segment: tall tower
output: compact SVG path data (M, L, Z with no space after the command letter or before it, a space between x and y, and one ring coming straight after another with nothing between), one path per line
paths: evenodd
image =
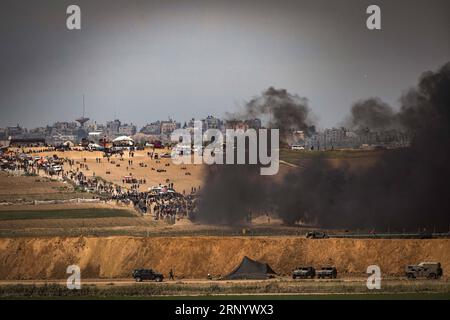
M84 128L84 124L91 119L88 119L90 118L85 117L85 96L83 93L83 112L82 117L81 117L75 120L79 123L82 128Z

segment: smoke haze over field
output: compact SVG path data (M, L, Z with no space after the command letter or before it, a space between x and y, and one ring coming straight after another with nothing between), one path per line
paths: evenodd
M282 0L278 1L170 0L78 0L82 15L82 29L69 31L66 26L68 0L55 1L3 0L0 15L0 126L44 127L58 121L73 121L83 113L82 96L86 95L86 116L101 125L114 118L140 126L170 117L182 122L192 118L201 119L211 115L219 117L233 104L267 89L245 105L238 119L260 116L266 119L271 127L280 129L282 143L288 143L289 130L302 130L307 134L314 130L313 125L328 128L343 120L345 114L352 128L368 127L374 130L402 127L415 135L410 149L388 152L371 169L354 171L345 167L333 168L322 158L302 171L292 169L283 183L268 177L261 178L256 167L218 166L209 168L199 219L210 222L241 223L249 212L274 208L287 224L300 220L316 222L323 226L411 227L438 225L447 228L449 221L449 198L447 192L449 179L449 63L438 71L424 74L416 87L403 95L399 105L395 104L402 90L415 84L419 73L450 60L450 0L376 0L382 11L382 30L366 29L368 0Z
M307 99L289 93L284 89L277 89L270 87L263 92L261 96L255 97L246 104L242 113L230 114L227 116L232 119L239 119L248 120L256 118L262 118L266 120L268 128L280 129L280 140L286 143L290 132L294 130L299 130L303 131L308 135L314 131L315 129L312 123L311 114Z
M412 89L403 96L401 110L397 113L377 99L371 99L356 103L351 111L356 123L381 128L390 127L396 120L415 135L410 147L384 153L374 166L365 169L349 170L349 166L331 167L325 159L320 158L303 170L291 170L282 183L278 183L272 178L263 181L251 170L234 166L219 166L214 171L210 169L203 195L206 206L200 210L200 219L208 217L207 221L226 221L241 222L249 211L257 212L261 206L274 206L279 216L287 223L293 223L297 221L312 222L324 227L372 228L398 230L408 229L417 231L417 228L447 230L450 223L450 200L448 196L448 186L450 178L450 62L435 72L427 72L422 75L416 88ZM210 181L214 181L214 188L210 188ZM220 198L220 205L214 201Z
M215 165L207 168L205 187L199 209L199 216L202 221L210 223L216 223L239 224L253 212L266 212L273 205L267 195L271 194L273 186L273 180L266 176L260 176L260 169L258 165ZM310 116L310 110L307 104L307 99L289 93L284 89L277 89L270 87L259 96L255 97L244 106L242 111L227 116L231 119L238 120L248 120L261 117L266 118L268 128L280 129L280 141L285 144L289 142L289 133L295 130L301 130L308 134L314 130Z
M395 112L391 106L385 103L378 98L371 98L366 100L361 100L354 104L351 109L351 114L350 118L347 122L347 127L355 130L367 128L374 130L384 130L399 127L398 119L396 116Z
M199 207L199 217L201 221L208 223L216 223L234 225L242 223L252 211L264 211L268 204L265 200L263 196L269 192L271 187L271 179L266 176L261 176L258 165L215 165L213 166L207 166L206 178Z

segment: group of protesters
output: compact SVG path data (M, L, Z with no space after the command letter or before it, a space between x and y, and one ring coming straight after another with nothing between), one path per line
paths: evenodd
M74 160L66 158L59 158L55 155L51 157L45 157L33 156L19 152L9 152L6 154L0 154L1 165L1 169L12 171L20 171L26 174L38 175L43 174L52 177L56 177L64 181L71 183L74 187L84 191L95 193L100 199L107 201L116 201L117 203L132 204L136 210L144 215L149 214L153 215L156 220L163 220L170 223L174 223L178 218L188 218L193 219L197 208L196 199L196 188L192 188L189 195L184 190L182 195L174 190L174 184L162 185L162 184L148 192L143 192L139 191L140 183L146 183L145 179L141 179L134 183L129 188L105 181L94 176L90 178L84 174L81 169L88 169L85 161L75 163ZM63 167L66 163L71 169L64 172Z
M197 207L196 196L195 194L183 195L173 192L168 192L164 193L160 192L161 193L150 195L148 202L152 208L153 215L154 215L156 220L165 220L171 222L175 222L175 218L188 218L192 220L194 219Z

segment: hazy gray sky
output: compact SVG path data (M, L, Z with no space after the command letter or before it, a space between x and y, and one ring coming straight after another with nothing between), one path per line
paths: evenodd
M321 126L331 126L342 120L354 101L376 95L395 106L402 91L415 84L419 75L424 71L436 68L450 60L450 0L393 0L385 1L347 0L248 1L134 0L74 0L48 1L2 0L0 19L0 126L20 124L29 127L42 126L58 120L73 120L82 113L82 93L86 94L86 114L92 119L103 122L116 116L122 120L140 125L170 116L183 121L191 117L222 116L270 86L281 88L308 98ZM76 3L82 8L82 31L66 30L66 7ZM376 3L382 8L382 31L366 30L366 7Z

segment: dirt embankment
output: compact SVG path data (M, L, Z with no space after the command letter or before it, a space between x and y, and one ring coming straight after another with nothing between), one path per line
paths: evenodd
M67 265L76 264L80 266L83 278L128 278L132 269L142 267L153 268L166 274L172 267L177 277L192 278L203 278L209 273L214 275L225 274L234 268L245 255L258 260L268 262L277 273L287 276L295 266L306 265L320 266L331 264L336 266L341 273L363 275L368 265L380 265L383 274L388 275L402 274L405 265L425 261L441 261L446 276L450 268L450 239L428 240L363 240L341 239L310 240L296 237L245 238L233 237L179 237L161 238L157 237L141 238L127 237L83 238L32 238L0 239L0 279L62 279L67 277L66 272Z

